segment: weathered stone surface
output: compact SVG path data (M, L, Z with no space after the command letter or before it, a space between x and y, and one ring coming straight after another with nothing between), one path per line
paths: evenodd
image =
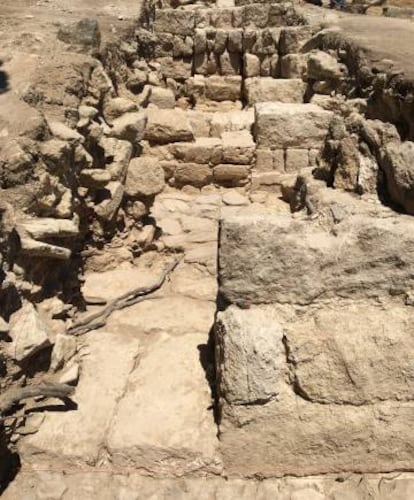
M129 165L126 179L125 190L126 194L131 197L146 197L153 196L161 192L165 185L165 178L164 171L156 158L148 157L133 158Z
M267 303L272 302L305 304L331 297L380 297L398 290L411 289L414 285L412 275L412 230L414 222L408 217L375 218L364 215L347 216L335 226L335 234L328 233L311 224L282 215L273 217L254 216L222 220L220 255L220 276L223 294L230 302Z
M279 45L280 53L282 56L294 53L298 53L311 38L312 36L312 26L290 26L288 27L284 27L281 29Z
M50 345L49 335L50 333L47 326L40 317L33 305L27 302L24 306L10 317L10 329L9 334L13 341L8 347L8 351L11 357L17 361L21 362L26 360L41 350Z
M167 88L159 87L152 87L149 99L150 103L157 106L158 108L165 109L173 109L175 106L175 96L172 90Z
M255 103L276 101L286 103L301 103L303 102L306 86L301 79L277 79L269 77L261 77L259 78L249 78L245 80L245 96L249 105L253 106Z
M317 51L310 54L308 60L307 74L309 79L321 80L330 79L335 80L345 76L346 67L339 63L334 57L327 53L322 51Z
M154 24L154 31L157 33L168 33L180 35L193 35L195 24L195 11L191 10L171 9L157 9Z
M171 142L188 141L192 141L194 136L191 126L188 120L187 115L183 110L177 108L173 110L150 110L148 113L148 121L145 133L145 139L153 143L159 144L163 144Z
M216 430L212 416L205 410L210 404L209 388L205 381L205 374L199 361L199 352L197 348L206 341L205 335L193 334L171 337L165 334L159 337L131 375L129 385L119 405L113 420L108 438L108 447L114 463L121 465L133 464L151 471L176 474L199 470L214 471L220 470L220 463L216 451Z
M101 331L88 334L86 344L89 354L83 358L82 367L82 375L74 397L79 407L77 411L61 412L48 412L38 433L21 441L19 446L25 462L34 464L56 462L63 464L95 464L107 436L111 420L118 401L122 395L139 350L139 343L136 338L128 337ZM97 397L96 380L100 380L99 398Z
M184 162L191 163L210 164L215 165L221 162L222 158L222 141L217 138L202 137L204 138L197 138L193 143L179 143L170 145L170 149L175 157L176 158Z
M103 219L109 221L113 219L117 213L122 201L124 194L124 187L122 183L116 181L112 181L106 185L105 189L108 193L108 197L101 202L95 206L95 211L98 216Z
M112 128L110 132L110 135L115 138L128 141L136 146L143 137L147 121L146 114L142 112L130 112L112 120Z
M106 121L110 123L115 119L118 118L126 113L133 112L137 111L137 106L135 102L129 99L121 97L116 97L104 101L103 108L103 113Z
M285 168L286 172L298 172L303 169L309 167L309 153L307 149L301 149L289 148L286 152L286 157Z
M214 113L211 119L211 136L216 137L221 137L222 133L225 132L244 130L250 131L255 119L254 114L254 110L251 109L247 111L235 111L227 113L219 113L221 112Z
M284 345L282 341L283 335L283 329L277 321L276 315L270 310L268 312L254 309L243 310L231 305L226 311L218 313L215 326L216 366L219 385L220 397L225 399L227 403L236 405L257 404L263 404L277 397L280 381L286 373Z
M259 57L253 54L245 53L243 57L243 65L244 77L247 78L256 77L260 75L260 61Z
M380 306L356 303L349 305L321 311L310 317L287 325L285 332L289 355L289 359L292 364L298 389L308 399L315 402L326 403L359 405L387 400L400 401L409 401L413 400L414 366L410 353L413 348L410 327L414 314L413 308L394 304L384 308Z
M387 189L393 201L401 205L409 214L414 214L414 143L408 141L400 144L396 143L391 143L385 147L385 152L383 166L387 180Z
M307 68L307 54L289 54L284 56L280 60L280 69L282 78L302 78L302 79L306 76Z
M219 184L232 185L236 186L239 185L243 185L247 183L249 178L250 170L249 166L247 165L221 164L214 167L213 170L214 181Z
M111 174L109 171L102 169L84 169L80 174L80 182L82 186L89 187L101 187L106 185L111 179Z
M206 79L206 98L216 101L233 101L241 99L241 85L242 81L240 76L211 76Z
M246 129L241 131L229 132L223 132L222 136L223 152L223 163L246 164L251 164L253 161L255 149L255 144L251 135Z
M184 163L182 164L178 164L175 173L175 180L178 185L185 185L187 184L199 187L209 184L211 182L213 173L211 168L207 165L203 165L195 163Z
M78 225L75 221L69 220L49 218L32 218L27 217L17 220L17 231L23 236L25 232L35 239L60 238L71 238L79 235L79 229Z
M303 148L320 147L322 144L327 134L329 125L333 117L333 113L324 110L316 105L308 104L264 103L255 104L256 121L255 126L255 140L259 147L282 148L294 147Z

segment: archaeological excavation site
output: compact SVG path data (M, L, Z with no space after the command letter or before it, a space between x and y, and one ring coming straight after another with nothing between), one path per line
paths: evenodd
M13 500L414 500L414 25L403 7L389 5L381 16L378 5L354 3L341 10L282 0L121 0L108 4L103 0L2 0L0 7L0 497Z

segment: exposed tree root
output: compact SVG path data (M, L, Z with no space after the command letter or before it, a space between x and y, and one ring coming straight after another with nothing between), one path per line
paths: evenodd
M100 311L89 316L76 323L69 329L68 333L75 336L79 336L91 331L105 326L108 317L115 311L131 306L140 302L146 300L146 296L160 289L170 274L176 267L181 260L181 257L174 260L165 270L154 284L150 286L137 288L109 302L105 308Z
M23 400L40 396L47 397L51 397L60 399L64 399L70 396L74 392L74 387L65 384L51 383L44 383L35 386L31 386L10 390L0 397L0 415L3 415L9 411L16 404Z

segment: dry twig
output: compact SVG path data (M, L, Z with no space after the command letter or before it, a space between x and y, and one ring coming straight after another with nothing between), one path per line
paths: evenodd
M109 302L105 308L87 317L76 323L70 328L68 333L75 336L79 336L91 331L105 326L108 317L115 311L131 306L140 302L146 300L146 296L158 290L164 283L169 275L177 266L181 259L181 257L176 259L168 266L155 283L150 286L137 288Z

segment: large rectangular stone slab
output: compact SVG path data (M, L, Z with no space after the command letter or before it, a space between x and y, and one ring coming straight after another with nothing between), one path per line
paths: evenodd
M285 103L303 103L306 86L304 82L300 79L277 79L270 77L254 77L245 80L245 88L244 86L245 98L250 106L262 102L270 102L275 101Z
M255 104L255 139L259 147L264 148L268 147L276 149L283 148L316 148L321 147L328 131L328 128L333 117L333 113L325 110L316 105L310 104L297 104L267 102Z
M200 350L206 343L207 338L205 334L191 334L175 337L165 334L158 337L132 373L128 388L120 402L109 433L108 448L112 456L113 463L123 466L131 464L152 473L165 473L176 475L197 471L220 472L220 463L217 454L217 440L213 412L208 410L211 405L210 389L200 359Z
M320 227L317 221L300 220L294 219L289 215L261 216L246 216L228 218L221 221L221 239L219 249L219 257L221 292L228 302L249 304L272 303L307 304L335 297L380 297L411 290L414 286L414 220L407 216L396 215L382 218L365 215L351 215L335 225L335 231L328 231Z

